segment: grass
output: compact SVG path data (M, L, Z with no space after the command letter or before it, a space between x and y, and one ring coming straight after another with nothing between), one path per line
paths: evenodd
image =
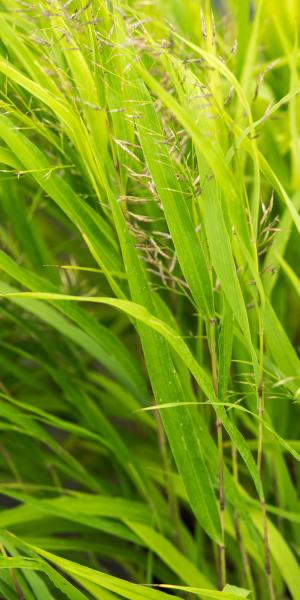
M169 598L300 600L299 431L299 247L300 163L298 3L266 0L213 2L193 0L110 0L41 0L37 5L15 0L2 0L0 7L0 174L1 211L0 292L1 417L0 466L0 596L8 600L100 599L163 600Z

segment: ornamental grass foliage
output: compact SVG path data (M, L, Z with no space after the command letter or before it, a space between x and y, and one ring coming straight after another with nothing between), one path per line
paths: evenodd
M300 222L299 2L266 0L68 0L1 0L0 5L0 238L0 418L0 597L6 600L159 600L176 599L253 600L300 600L299 423L300 370L299 366Z

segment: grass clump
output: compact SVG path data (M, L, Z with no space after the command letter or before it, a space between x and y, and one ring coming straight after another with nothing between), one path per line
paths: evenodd
M1 302L0 475L1 479L0 588L3 599L40 599L163 600L169 597L235 600L241 597L261 600L300 599L300 569L297 560L300 551L298 406L300 373L297 346L299 339L299 183L300 179L298 3L248 2L153 1L45 0L35 4L13 0L1 0L0 78Z

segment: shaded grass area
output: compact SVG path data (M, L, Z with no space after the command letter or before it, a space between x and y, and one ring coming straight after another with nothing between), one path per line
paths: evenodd
M11 0L0 2L0 213L0 327L0 481L0 595L9 600L60 599L143 600L175 598L284 600L300 598L299 537L299 292L300 168L298 3L294 0L282 5L269 0L213 3L194 0L116 1L42 1L37 5Z

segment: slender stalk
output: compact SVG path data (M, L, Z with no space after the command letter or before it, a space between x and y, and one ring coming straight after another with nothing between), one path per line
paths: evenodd
M240 524L240 517L239 512L237 509L235 512L234 525L236 534L236 538L239 546L242 559L243 568L246 584L251 590L253 595L253 599L255 600L256 595L255 592L255 588L252 576L250 563L243 541L241 533ZM238 454L236 449L233 445L231 451L233 477L237 485L239 480L238 467Z
M263 370L264 358L264 335L261 311L259 311L259 365L258 396L258 414L259 418L258 435L257 466L260 475L261 477L263 450L263 424L264 402ZM263 525L263 536L265 560L265 568L269 591L270 600L275 600L275 595L271 569L270 556L270 552L268 534L267 518L265 500L263 497L261 500L261 505Z
M264 404L263 381L263 363L264 341L264 337L260 314L259 316L259 371L258 392L258 414L259 418L258 431L258 438L257 461L257 467L260 475L261 474L262 464L263 440L263 422Z
M219 502L220 510L221 532L221 543L218 547L219 571L219 588L222 590L226 584L226 563L225 540L225 502L224 479L224 466L223 443L223 431L221 422L218 417L216 422L217 432L218 453L219 463ZM210 346L211 360L213 385L216 396L218 395L218 374L217 363L216 340L216 323L215 319L210 319Z
M226 563L225 540L225 502L224 479L224 467L223 444L223 430L221 421L217 418L217 437L218 441L219 463L219 492L220 514L221 526L222 544L219 545L220 563L220 589L223 589L226 584Z
M261 500L261 506L263 518L263 536L265 555L265 566L267 581L268 581L269 595L271 600L276 600L274 588L272 575L271 571L270 552L268 534L267 516L266 511L266 507L265 500Z

